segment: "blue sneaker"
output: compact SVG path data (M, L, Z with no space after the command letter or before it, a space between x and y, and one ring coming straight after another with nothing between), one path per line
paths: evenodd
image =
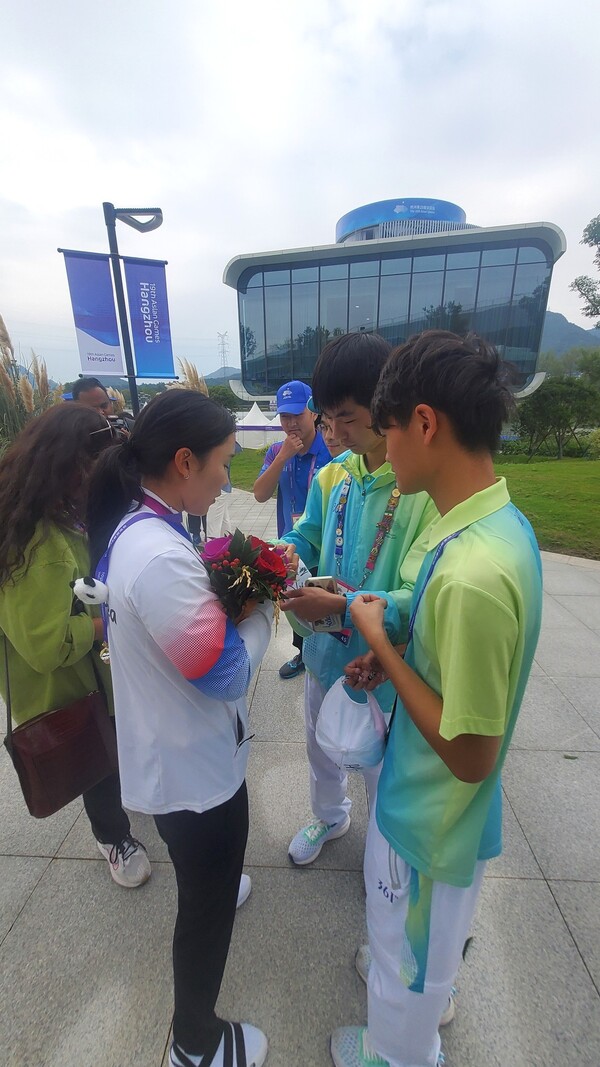
M288 854L296 865L308 865L318 857L323 846L327 841L336 839L346 834L350 826L350 816L346 815L343 819L336 823L328 824L322 820L318 819L298 831L289 845Z
M301 653L298 653L293 659L283 664L279 671L279 676L283 679L288 679L296 677L305 670L305 665L302 659Z

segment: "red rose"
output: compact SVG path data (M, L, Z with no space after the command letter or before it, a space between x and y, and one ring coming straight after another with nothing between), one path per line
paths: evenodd
M287 567L282 557L269 546L265 546L258 557L255 564L258 573L262 575L270 575L276 578L285 579L287 572Z

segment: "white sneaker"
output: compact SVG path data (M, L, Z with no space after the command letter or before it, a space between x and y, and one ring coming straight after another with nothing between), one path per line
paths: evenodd
M144 884L149 878L151 874L151 866L144 846L129 834L119 845L107 845L97 841L98 849L108 862L112 878L118 884L125 887L134 888Z
M371 951L369 945L367 944L361 946L357 951L355 957L355 966L359 975L366 984L368 980L368 975L371 963ZM455 998L456 990L453 985L449 998L447 1006L442 1015L439 1022L439 1026L444 1026L450 1023L454 1019L455 1013Z
M247 1023L235 1023L225 1022L223 1037L210 1063L210 1067L243 1067L262 1067L267 1056L268 1044L265 1034L259 1029ZM186 1053L174 1041L170 1048L169 1061L170 1067L200 1067L204 1062L203 1055L193 1055Z
M236 908L239 908L248 898L250 894L252 886L251 880L249 876L245 874L242 874L240 880Z
M348 814L340 822L328 824L322 820L318 819L299 830L290 843L288 853L293 862L297 865L306 865L314 861L318 856L324 844L328 841L337 839L346 834L349 829L351 820Z

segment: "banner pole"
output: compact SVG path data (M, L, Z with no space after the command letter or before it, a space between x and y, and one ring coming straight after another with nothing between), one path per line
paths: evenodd
M108 239L119 321L123 343L123 347L131 400L132 412L135 417L139 412L140 408L131 341L127 316L125 298L116 233L116 215L114 205L109 202L103 202L104 217L108 235Z

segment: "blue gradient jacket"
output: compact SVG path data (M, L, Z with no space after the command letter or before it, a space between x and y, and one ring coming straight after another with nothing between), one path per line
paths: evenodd
M363 457L347 452L318 472L313 479L304 512L291 531L279 540L295 545L300 557L309 568L317 568L320 575L337 575L335 549L338 504L346 475L352 475L345 516L343 555L339 577L356 589L362 580L366 562L395 482L393 470L387 461L371 474L366 468ZM422 536L433 520L438 518L437 509L426 493L401 497L395 512L392 527L384 541L375 565L361 589L386 598L385 627L393 643L401 643L406 640L412 590L423 558L427 550L427 539ZM368 645L354 628L348 610L342 625L353 630L347 646L327 633L312 634L304 641L303 658L308 669L327 690L343 672L344 666L355 657L367 651ZM390 682L375 689L375 694L384 712L390 711L396 694ZM349 609L355 594L348 594L347 603ZM405 564L406 555L414 544L414 548Z

